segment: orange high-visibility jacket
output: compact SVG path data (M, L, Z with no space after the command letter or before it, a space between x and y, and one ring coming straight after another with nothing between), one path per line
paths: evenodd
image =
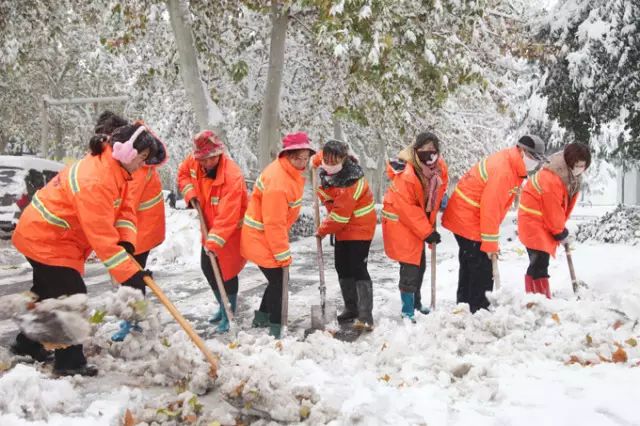
M547 168L543 168L527 181L522 192L519 206L518 219L518 232L521 242L528 248L546 252L555 257L555 253L559 242L552 237L562 232L578 198L579 192L570 198L567 188L560 176Z
M372 240L375 232L376 220L375 205L372 192L365 177L361 177L350 186L346 187L339 187L335 186L327 187L318 186L315 192L328 211L328 215L320 225L318 233L323 236L334 233L337 241L353 240L366 241ZM318 168L322 161L322 151L312 156L312 166Z
M419 266L426 238L434 231L438 211L448 185L448 168L443 158L439 156L438 163L441 173L442 184L437 189L433 210L427 214L425 195L422 185L411 162L407 162L404 169L397 174L391 166L387 164L387 174L392 181L383 198L382 222L383 240L385 252L389 258L400 262Z
M132 181L130 181L127 196L131 198L131 204L136 208L137 226L137 237L134 243L135 249L135 254L147 252L159 245L164 241L165 235L165 208L160 177L157 171L157 167L151 166L143 166L132 174Z
M470 240L481 242L481 250L485 252L497 252L499 248L499 228L519 189L527 174L523 158L517 147L512 147L493 154L481 161L466 173L459 181L450 199L443 215L442 222L443 226L454 233Z
M205 170L191 154L179 166L178 177L178 185L188 207L191 200L196 198L201 206L208 229L208 235L202 237L202 244L210 251L216 255L224 282L236 277L247 262L240 252L241 227L248 201L246 184L240 167L226 154L221 154L218 165L215 179L207 178Z
M36 192L30 204L24 211L14 232L12 240L16 248L27 257L43 264L73 268L83 275L85 261L93 250L116 280L121 283L131 277L139 268L118 242L123 241L135 242L136 224L135 214L126 195L127 183L131 178L129 174L112 156L111 148L107 147L102 154L95 156L89 155L65 168L43 188Z
M267 166L256 181L244 219L241 240L241 252L244 257L261 267L270 268L276 268L289 265L292 261L289 244L288 234L291 227L298 217L302 203L302 199L305 180L302 171L295 168L286 157L280 157Z

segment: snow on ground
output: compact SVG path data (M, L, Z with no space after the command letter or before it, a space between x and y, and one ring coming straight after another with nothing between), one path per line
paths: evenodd
M249 328L264 287L260 272L250 265L240 276L239 334L220 338L211 333L206 321L217 305L199 273L197 222L190 212L170 211L167 242L151 256L152 269L177 272L179 277L159 283L181 312L194 321L212 351L220 357L218 379L212 384L205 372L207 366L198 351L160 305L150 303L142 333L133 334L122 343L112 344L108 338L118 327L116 318L109 314L94 326L94 334L86 348L92 362L102 368L98 378L51 378L46 366L19 364L0 375L0 425L78 424L111 425L123 421L127 408L137 421L171 424L179 419L186 424L235 424L238 418L257 424L280 423L326 424L533 425L572 425L579 424L622 425L640 424L636 393L640 375L640 326L640 271L637 266L640 247L620 244L577 243L573 255L578 277L590 285L578 298L573 295L564 253L560 250L550 269L553 300L524 293L523 277L528 259L515 234L514 213L506 218L502 231L501 290L491 294L492 309L471 315L465 305L456 306L457 247L451 234L443 230L443 243L438 246L437 310L413 324L400 320L400 300L397 285L398 266L384 256L379 228L369 258L369 269L374 281L374 315L377 329L354 343L343 343L322 332L303 339L305 328L309 327L310 306L318 303L314 239L308 238L295 242L291 281L289 336L278 342L263 331ZM329 301L341 306L331 247L324 241ZM606 213L601 209L580 207L569 227L574 231L578 223ZM116 312L118 296L107 296L91 302L94 308ZM430 298L428 270L422 294L426 304Z

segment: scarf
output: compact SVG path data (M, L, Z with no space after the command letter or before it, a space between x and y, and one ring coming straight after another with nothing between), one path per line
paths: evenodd
M404 149L399 153L398 158L406 162L411 163L422 186L425 203L425 211L429 213L438 208L438 206L435 206L437 190L443 182L441 176L442 173L438 161L431 165L426 165L420 162L416 155L412 144Z
M550 156L548 165L543 166L548 169L560 177L566 188L570 199L572 199L580 190L582 183L582 176L575 177L566 163L564 157L564 153L561 151Z

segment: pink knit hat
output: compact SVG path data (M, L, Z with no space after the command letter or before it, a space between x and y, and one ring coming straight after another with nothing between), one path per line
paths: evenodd
M278 157L282 156L286 151L291 151L295 150L306 149L311 151L312 156L317 151L312 147L308 136L305 132L289 133L284 137L282 142L283 146L282 150L279 152Z

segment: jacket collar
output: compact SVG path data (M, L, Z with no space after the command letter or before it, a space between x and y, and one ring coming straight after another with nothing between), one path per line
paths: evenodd
M132 175L122 166L120 162L114 159L112 155L112 147L107 144L104 149L100 156L100 162L109 168L119 184L129 181L133 179Z
M527 172L525 164L522 155L519 151L517 146L513 146L507 150L508 159L511 169L519 179L524 179L527 177Z
M219 186L225 183L225 168L227 160L226 155L224 153L220 155L220 159L217 166L217 170L215 179L211 180L213 186ZM210 179L206 177L206 172L202 166L198 162L198 166L201 170L202 176L206 179Z

